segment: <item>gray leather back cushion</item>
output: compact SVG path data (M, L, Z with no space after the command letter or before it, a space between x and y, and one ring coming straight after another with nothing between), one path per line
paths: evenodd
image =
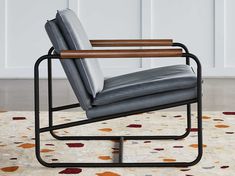
M64 60L60 60L68 79L75 93L75 94L79 101L81 106L84 110L87 110L91 108L91 97L86 90L82 81L74 60L70 59L65 60L64 58ZM57 25L56 24L55 20L51 20L53 21L48 21L45 26L45 28L52 43L57 53L60 53L61 50L66 50L69 48L68 47Z
M77 16L73 11L69 9L65 9L57 12L56 19L58 25L64 37L66 42L68 45L70 50L89 50L93 49L91 44L84 29ZM89 93L95 98L97 93L101 92L103 90L104 82L104 77L97 59L77 59L75 62L78 68L82 78Z

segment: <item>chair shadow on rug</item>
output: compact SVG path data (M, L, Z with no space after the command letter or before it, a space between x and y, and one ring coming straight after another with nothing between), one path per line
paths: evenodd
M157 40L89 40L79 20L73 11L69 9L65 9L57 12L56 18L47 22L45 27L53 46L46 55L39 58L35 65L35 125L36 155L39 162L46 167L186 167L194 165L198 163L202 156L202 92L201 64L197 57L189 52L185 45L178 43L174 43L171 39ZM156 135L148 136L58 136L53 131L107 120L117 118L124 118L131 115L152 111L175 107L185 105L187 108L187 123L186 132L179 136L175 135L155 136ZM126 163L123 159L123 140L172 140L183 139L189 135L191 128L191 104L197 103L198 153L197 158L191 162L173 162L151 163ZM53 137L59 140L119 140L119 155L118 162L110 163L47 163L41 158L40 151L40 133L50 132ZM155 58L164 57L165 59L176 58L186 58L186 64L169 66L137 72L106 79L104 77L97 58L135 58L140 57L146 58L148 57ZM58 107L53 107L52 74L52 60L60 60L60 61L79 103L75 104ZM42 61L47 61L48 71L48 97L49 123L48 127L40 128L40 121L39 67ZM53 125L53 112L74 108L81 107L86 113L88 119L57 125ZM165 47L162 49L137 49L99 50L93 49L93 47ZM190 60L194 60L198 66L196 74L190 65Z

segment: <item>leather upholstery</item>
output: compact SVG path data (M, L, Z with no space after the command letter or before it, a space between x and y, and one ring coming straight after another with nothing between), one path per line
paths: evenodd
M91 97L84 86L83 81L82 81L78 70L74 61L75 60L71 60L68 59L64 60L60 60L64 70L76 96L80 103L81 107L85 110L87 110L92 107L91 102ZM51 41L57 53L60 53L61 50L65 50L68 49L67 45L57 25L56 24L55 20L51 20L53 21L48 21L45 26L46 30Z
M174 103L187 100L195 99L197 96L197 89L195 88L189 88L191 89L186 89L178 90L167 92L150 95L136 98L134 98L107 105L94 107L86 112L88 118L98 118L104 116L113 115L136 110L140 110L144 109L172 103Z
M176 65L172 66L157 68L139 72L133 73L112 78L105 80L105 84L104 89L101 93L99 93L92 104L98 106L117 102L125 100L132 98L144 96L159 93L172 91L191 88L196 87L197 82L197 78L191 67L186 65Z
M82 25L77 16L73 11L69 9L64 9L66 10L59 11L57 12L56 19L58 25L66 42L71 50L91 50L92 46ZM97 59L76 59L75 62L78 68L83 81L89 93L95 98L97 93L101 92L103 90L104 82L104 77Z

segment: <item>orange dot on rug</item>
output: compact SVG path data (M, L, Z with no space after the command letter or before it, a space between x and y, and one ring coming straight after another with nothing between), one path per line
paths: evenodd
M164 162L175 162L177 160L175 159L163 159Z
M215 125L215 127L220 128L229 128L231 126L220 124L222 125Z
M55 150L47 149L42 149L41 151L42 153L46 153L53 152Z
M19 166L13 166L9 167L2 168L0 169L4 172L16 172L14 171L18 170Z
M26 149L33 148L35 147L35 144L27 143L25 143L18 146L19 147Z
M198 148L198 144L191 144L190 147L194 148ZM206 148L208 146L204 144L203 147L204 148Z
M102 160L110 160L113 159L109 156L99 156L98 158Z

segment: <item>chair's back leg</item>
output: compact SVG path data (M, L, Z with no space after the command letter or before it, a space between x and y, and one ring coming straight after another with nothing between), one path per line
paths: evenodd
M53 109L52 111L53 107L53 94L52 87L53 89L52 78L52 60L50 59L49 58L47 62L48 66L48 111L49 123L49 127L52 127L53 125ZM56 139L58 139L58 137L53 131L52 129L50 132L50 134ZM48 52L49 57L50 56L54 50L53 46Z

